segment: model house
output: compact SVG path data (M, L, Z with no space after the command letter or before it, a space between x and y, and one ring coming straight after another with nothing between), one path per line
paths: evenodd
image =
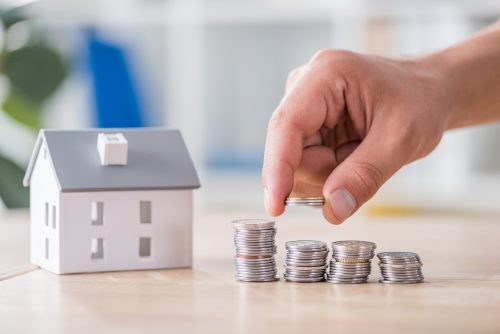
M190 267L192 262L192 190L200 186L199 179L180 132L176 130L158 129L92 129L88 130L41 130L23 184L30 187L31 211L31 262L54 273L72 273L182 267Z

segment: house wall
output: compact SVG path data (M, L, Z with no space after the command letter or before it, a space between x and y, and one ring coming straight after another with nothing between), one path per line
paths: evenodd
M31 262L42 267L54 272L59 272L59 265L60 215L60 202L59 189L54 172L48 151L45 143L42 143L39 153L36 160L30 182L30 252ZM46 204L48 210L46 223Z
M100 192L75 192L61 193L61 218L64 228L61 240L61 273L67 273L124 270L183 267L189 267L192 263L192 190L170 190L168 191L122 191ZM151 201L151 224L142 224L140 221L140 201ZM103 225L92 225L92 202L101 202L103 206ZM91 259L91 244L94 237L103 239L102 259ZM151 257L139 257L139 240L141 238L151 238Z

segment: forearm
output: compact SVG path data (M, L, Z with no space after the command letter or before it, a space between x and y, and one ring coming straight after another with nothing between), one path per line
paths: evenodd
M500 121L500 21L467 41L425 57L420 60L424 65L436 69L444 86L445 98L449 100L449 110L442 111L449 113L448 129L456 128L485 123Z

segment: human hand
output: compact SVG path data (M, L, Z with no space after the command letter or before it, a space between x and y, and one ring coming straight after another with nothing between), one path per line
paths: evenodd
M274 217L284 212L284 199L290 195L324 195L323 214L328 221L335 224L341 223L376 193L383 183L404 165L430 153L440 140L449 120L450 102L439 71L418 61L394 60L342 51L326 50L319 52L305 65L291 72L288 78L284 97L272 116L268 128L262 177L266 209Z

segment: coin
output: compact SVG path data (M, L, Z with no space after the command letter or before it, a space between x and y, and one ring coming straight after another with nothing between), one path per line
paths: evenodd
M321 250L325 250L327 249L327 245L325 242L312 240L297 240L295 241L289 241L285 243L286 248L290 250L296 250L300 251L303 250L307 252L310 252L317 249Z
M418 254L411 252L383 252L376 254L380 261L379 263L380 271L382 276L379 280L380 283L399 284L397 283L403 284L418 283L423 282L424 278L421 269L422 263Z
M323 281L325 272L327 267L328 246L325 242L313 240L297 240L293 241L290 241L285 244L287 251L285 262L285 271L284 276L285 280L295 282L302 283Z
M324 197L322 196L308 196L304 197L289 197L285 199L285 206L322 206L324 203Z
M262 219L240 219L232 222L234 233L233 239L236 253L234 259L234 263L236 271L235 276L237 280L248 282L270 282L278 280L276 263L274 256L277 250L275 242L276 229L274 221Z
M366 283L371 272L371 260L374 256L374 251L376 247L375 243L367 241L347 240L340 241L336 241L331 244L332 248L332 257L330 261L330 266L326 280L331 283L341 283L346 284L351 283L355 284Z
M255 230L273 228L276 222L264 219L240 219L232 222L234 228L240 230Z

